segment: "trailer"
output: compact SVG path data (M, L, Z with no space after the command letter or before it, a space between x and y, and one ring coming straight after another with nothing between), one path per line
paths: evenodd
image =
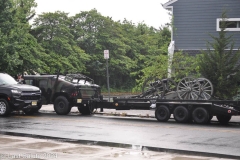
M211 121L214 115L221 124L227 124L230 120L232 116L238 116L240 113L240 103L237 99L236 101L230 100L217 100L212 98L211 96L213 92L213 87L210 81L204 78L193 79L193 78L186 77L179 82L177 86L176 86L175 82L170 79L156 80L150 83L149 88L145 90L140 94L135 96L123 97L114 97L111 103L107 100L98 102L94 106L94 108L108 109L125 110L155 110L155 118L160 122L165 122L169 120L172 114L176 121L181 123L192 122L199 124L205 124Z
M159 99L137 98L127 98L115 97L112 102L105 101L97 102L97 105L95 105L95 108L105 109L128 110L155 110L155 118L160 122L165 122L169 120L172 114L176 121L181 123L192 122L199 124L205 124L209 122L215 115L219 122L223 124L227 124L230 120L232 116L238 116L240 113L239 101L214 100L179 100Z

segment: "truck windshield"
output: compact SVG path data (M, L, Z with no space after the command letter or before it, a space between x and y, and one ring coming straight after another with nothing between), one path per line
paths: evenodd
M0 85L9 84L17 84L18 83L14 78L7 74L0 73Z

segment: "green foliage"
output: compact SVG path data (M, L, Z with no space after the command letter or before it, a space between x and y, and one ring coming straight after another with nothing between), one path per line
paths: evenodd
M46 64L47 63L49 68L48 73L56 73L59 69L63 72L80 72L85 71L85 63L89 60L89 56L79 47L78 47L76 42L74 41L74 37L71 32L70 25L71 27L71 20L68 16L68 14L63 12L58 11L54 13L44 13L37 18L35 20L33 25L34 27L31 33L35 36L46 52L51 58L43 60Z
M160 76L165 75L167 50L171 35L169 29L165 27L158 29L150 27L143 23L135 24L125 19L123 22L118 21L116 22L109 17L105 17L98 13L96 9L81 12L71 17L67 13L59 11L52 13L43 13L36 18L31 26L28 21L35 15L35 9L37 5L34 0L8 0L0 1L0 53L2 57L0 61L0 69L11 74L23 73L24 72L32 73L36 72L43 73L55 73L59 70L63 73L80 72L84 73L93 78L95 82L101 86L106 86L106 61L103 56L103 50L110 50L109 68L110 80L110 86L113 90L117 89L129 91L139 82L136 82L150 75L155 75Z
M183 78L186 77L190 76L193 77L200 77L199 68L198 62L199 56L191 56L185 53L180 52L176 52L175 54L174 52L174 56L172 64L173 73L172 73L171 77L174 77L175 81L177 82Z
M226 29L227 22L226 21L226 12L223 12L222 16L223 20L220 27L221 27L221 31L219 32L219 36L217 37L210 35L212 37L213 41L214 42L208 42L208 47L206 51L202 51L202 56L201 54L199 66L200 66L200 71L203 76L211 81L214 87L214 95L222 99L225 99L233 97L237 92L238 87L237 86L237 82L240 82L240 72L239 68L240 64L238 63L240 59L240 51L234 54L233 51L234 43L232 39L232 36L227 34Z
M3 8L0 8L0 33L1 37L0 44L0 49L1 47L0 53L2 56L0 63L0 67L2 71L7 72L13 75L18 73L22 73L25 71L38 71L39 67L47 65L40 60L44 53L42 48L37 42L35 38L29 33L30 27L28 20L29 16L35 13L32 9L35 5L34 0L25 0L27 1L19 0L7 0L5 1L0 1L0 6Z

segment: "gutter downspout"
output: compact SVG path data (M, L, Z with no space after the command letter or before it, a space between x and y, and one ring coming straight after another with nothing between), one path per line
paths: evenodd
M168 47L168 78L171 78L172 74L172 63L174 54L175 46L175 41L173 39L173 29L174 29L172 25L171 30L171 42ZM167 6L163 7L168 10L173 13L173 6L171 6L165 7ZM176 1L178 0L176 0L171 3L174 3Z
M168 52L168 78L171 78L172 70L172 63L175 47L175 41L172 40L170 44L169 43Z

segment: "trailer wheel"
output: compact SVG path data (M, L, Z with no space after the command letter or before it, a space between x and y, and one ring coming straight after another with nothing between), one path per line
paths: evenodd
M189 111L183 106L177 106L174 110L173 115L174 113L174 119L178 122L179 122L183 123L188 121L189 119Z
M228 124L228 123L230 120L232 116L226 115L218 115L216 116L219 122L219 123L224 124Z
M195 123L200 124L204 124L208 122L209 120L209 114L207 110L205 108L201 107L197 107L196 110L195 108L192 114L192 117Z
M160 122L165 122L169 120L171 114L170 113L169 109L164 105L160 105L155 111L155 115L156 119Z
M66 115L71 111L71 107L67 99L63 96L60 96L56 98L54 102L54 108L55 112L59 115Z

